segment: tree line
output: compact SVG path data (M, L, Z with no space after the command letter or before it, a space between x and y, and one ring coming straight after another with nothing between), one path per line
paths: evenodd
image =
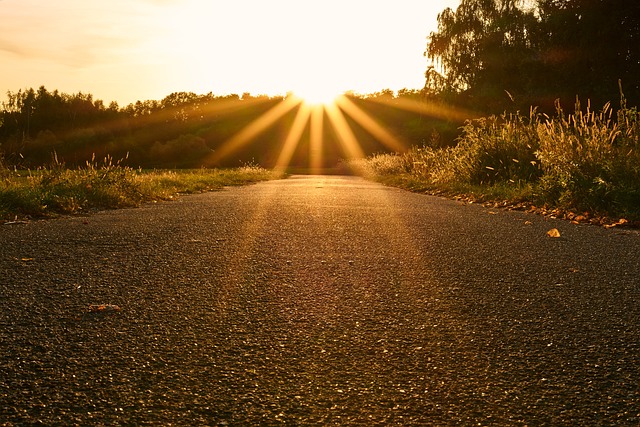
M211 162L212 155L223 144L283 100L282 96L253 96L249 94L217 96L210 93L202 95L189 92L172 93L161 100L138 101L121 108L114 101L108 105L89 94L69 94L48 90L43 86L36 90L32 89L9 92L0 112L0 158L6 164L17 167L29 168L47 165L52 161L52 156L70 166L82 165L94 158L101 159L108 156L134 167L153 168L231 167L251 163L267 167L274 166L297 114L298 107L291 110L231 156ZM422 96L422 91L404 90L397 95L388 89L375 93L350 97L356 104L400 138L407 141L407 146L424 143L423 138L438 129L453 136L459 124L430 118L422 113L381 107L381 102L392 103L400 97L419 103ZM325 117L323 144L325 167L334 166L345 153L340 147L339 138ZM385 150L384 146L350 117L345 118L367 154ZM306 167L309 157L309 124L292 161L292 167Z
M0 152L6 163L20 167L35 167L49 164L53 153L68 165L81 165L93 158L101 158L108 155L137 167L186 167L205 166L201 162L214 148L279 101L265 96L255 97L245 94L242 98L237 95L223 96L205 95L183 92L173 93L161 100L138 101L121 108L114 101L107 106L100 100L95 100L91 94L66 94L41 87L37 90L31 89L9 92L0 115Z
M425 55L434 62L427 72L427 90L458 102L482 108L488 113L498 113L512 109L527 109L533 105L552 112L557 99L565 106L572 106L579 96L585 105L588 98L597 108L617 99L620 81L627 99L637 103L640 96L640 2L623 0L463 0L455 10L449 8L438 14L438 29L430 34Z

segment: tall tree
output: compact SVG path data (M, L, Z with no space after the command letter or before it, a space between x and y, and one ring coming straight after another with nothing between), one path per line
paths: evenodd
M462 0L457 10L446 9L438 17L438 30L430 34L426 53L444 72L448 88L466 96L468 101L494 111L512 105L510 97L520 109L531 103L552 109L555 99L560 97L564 104L572 103L576 96L587 98L600 105L617 97L618 80L622 79L628 99L638 103L640 66L640 2L621 0L538 0L536 4L523 0Z
M438 30L430 34L426 53L444 72L447 84L451 90L465 93L477 102L503 105L510 95L520 95L532 84L527 80L525 71L534 60L536 47L532 35L537 31L538 23L533 10L525 8L526 2L522 0L463 0L455 11L449 8L438 15Z
M640 2L623 0L539 0L538 4L542 33L540 58L544 68L544 79L551 94L570 100L578 95L582 97L588 97L598 104L613 100L617 94L618 80L622 81L627 97L637 104L640 100Z

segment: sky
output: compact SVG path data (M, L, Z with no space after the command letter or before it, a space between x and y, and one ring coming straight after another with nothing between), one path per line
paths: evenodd
M458 0L162 0L0 0L0 101L4 101L6 92L44 85L49 91L58 90L67 93L90 93L106 102L116 101L122 106L138 100L160 100L171 93L184 91L220 95L243 93L277 95L292 91L300 94L356 92L369 93L385 89L422 88L428 63L424 55L428 34L437 28L437 15L447 7L456 8Z

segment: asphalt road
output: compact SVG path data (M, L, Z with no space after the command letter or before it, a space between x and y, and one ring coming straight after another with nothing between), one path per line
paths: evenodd
M582 425L640 425L640 234L636 231L573 224L521 212L509 212L401 191L351 177L294 176L289 179L181 198L173 202L78 217L0 226L0 425L436 425ZM92 304L118 305L113 311L88 308ZM557 227L562 237L550 239L545 232Z

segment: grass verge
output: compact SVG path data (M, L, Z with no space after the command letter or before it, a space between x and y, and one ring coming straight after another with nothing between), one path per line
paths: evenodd
M68 169L54 161L51 167L30 171L15 171L5 168L0 168L0 219L5 221L18 219L52 217L59 215L84 213L94 210L134 207L146 202L157 200L169 200L179 194L218 190L224 187L248 184L260 181L282 178L282 174L253 166L229 169L165 170L155 170L145 171L124 166L108 158L101 162L92 162L81 168Z
M636 108L627 108L623 97L621 108L615 112L607 104L600 112L592 112L589 107L583 113L578 102L574 114L566 115L559 107L554 118L539 114L532 108L529 118L516 114L489 117L466 122L456 146L443 148L415 147L402 155L383 154L350 162L350 166L355 172L371 179L410 190L443 195L518 209L530 209L579 222L585 221L609 226L630 225L640 226L640 115Z

